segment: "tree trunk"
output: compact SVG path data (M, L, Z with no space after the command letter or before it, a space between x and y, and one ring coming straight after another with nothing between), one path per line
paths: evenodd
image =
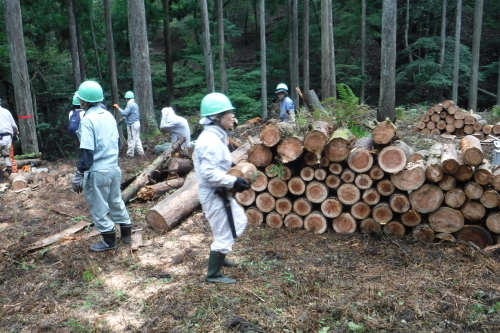
M209 21L207 4L207 0L199 0L200 2L201 17L202 23L203 48L205 67L206 78L207 84L207 92L210 93L215 91L214 72L213 68L212 55L212 51L210 37Z
M26 58L20 0L4 0L5 26L9 50L10 65L14 90L16 111L19 120L18 125L21 139L21 144L23 153L38 153L39 150L36 132L35 121L33 117L34 112L31 91L30 77L27 64Z
M410 194L409 198L413 208L420 213L429 213L434 211L440 207L443 201L444 197L442 190L438 186L428 184L424 184L424 185Z
M332 222L332 226L335 232L340 233L351 233L355 232L356 228L356 220L348 213L343 213L338 216L339 217L334 218Z
M433 242L436 237L435 233L432 229L429 224L421 224L412 229L412 236L415 240L420 241L429 242Z
M307 92L310 90L310 76L309 53L309 1L304 1L302 10L303 18L302 30L303 34L302 39L303 46L302 47L303 54L302 58L303 66L303 77L304 91Z
M456 235L457 240L461 240L467 243L472 242L478 246L478 247L483 249L487 246L493 244L493 240L491 235L488 231L483 228L479 226L473 225L465 225L462 229L457 232Z
M342 184L337 190L337 194L338 198L343 204L347 205L351 205L359 201L361 196L360 191L355 185L351 184Z
M319 111L323 114L327 113L320 101L319 98L314 90L307 90L304 92L305 96L304 96L307 102L307 104L311 105L311 111Z
M248 219L248 223L252 225L260 225L263 223L264 219L264 215L262 211L256 207L249 207L246 211L246 215Z
M285 225L287 228L296 229L301 229L304 227L304 223L303 218L295 213L292 212L285 217L284 221Z
M93 15L90 15L88 19L90 23L91 31L94 53L96 60L96 65L99 78L100 82L103 82L101 65L100 64L99 54L97 46L96 38L94 28L93 19Z
M446 20L447 2L446 0L442 0L442 6L441 25L440 46L440 60L439 65L440 63L439 73L444 76L444 69L445 53L446 31ZM439 98L444 98L443 89L443 88L442 84L439 88Z
M382 121L386 119L394 120L395 116L395 101L396 79L396 49L397 43L396 39L397 21L397 0L383 0L382 9L382 21L381 44L381 66L380 93L377 114L377 120Z
M168 192L174 189L177 189L183 186L185 179L183 178L176 178L172 179L152 185L145 186L138 191L137 196L141 199L147 201L152 200L159 197L163 194Z
M362 0L361 25L361 54L360 58L361 64L360 63L361 77L361 84L360 95L359 100L360 98L360 104L363 104L365 101L365 84L366 80L365 75L366 50L366 0Z
M481 36L482 21L483 9L483 0L475 0L474 17L473 35L472 46L472 59L470 80L469 101L469 108L476 112L477 104L477 92L478 86L479 68L479 64Z
M266 215L265 221L268 226L274 229L278 229L282 227L283 223L283 219L281 215L274 211Z
M355 137L349 129L342 127L335 130L329 142L324 148L323 153L330 161L335 162L341 162L347 158L351 150L351 142L355 140Z
M304 149L303 143L301 139L297 137L289 137L280 141L277 147L277 152L280 158L282 163L286 163L294 161L301 156Z
M462 0L457 0L456 8L455 40L454 55L453 76L452 99L458 105L458 88L459 78L460 56L460 44L461 26L462 4Z
M291 3L290 10L291 8L290 16L291 20L290 33L291 40L290 38L290 80L291 90L289 91L290 97L293 101L295 106L298 107L299 105L299 98L298 94L295 90L295 87L299 87L299 48L298 44L299 40L298 25L298 0L289 0Z
M371 209L369 205L361 201L357 202L351 206L351 214L355 219L359 219L361 220L369 217L371 212Z
M401 222L405 225L409 227L413 227L418 225L421 223L422 219L421 215L416 211L413 209L411 209L401 215Z
M80 69L80 61L79 57L78 48L76 24L74 6L74 0L67 0L67 7L69 26L69 34L71 54L73 74L73 78L76 91L82 82L81 74Z
M174 73L173 69L172 44L170 22L170 0L162 0L163 9L164 13L163 25L164 35L165 55L166 75L166 81L168 93L168 105L172 105L175 100L175 94Z
M383 225L387 223L392 220L393 216L393 212L390 207L388 203L384 202L381 202L375 206L372 210L372 216L374 220Z
M217 14L218 32L219 54L219 59L220 81L220 90L223 94L227 94L227 76L226 72L225 51L224 26L223 4L223 0L217 0Z
M465 202L467 198L467 197L463 190L459 188L454 188L445 193L445 202L449 207L454 208L460 208Z
M299 198L294 201L293 206L293 212L301 216L307 216L312 210L312 203L308 200L305 198Z
M375 189L374 188L370 188L363 191L362 198L363 202L371 206L378 204L380 200L380 196L379 192Z

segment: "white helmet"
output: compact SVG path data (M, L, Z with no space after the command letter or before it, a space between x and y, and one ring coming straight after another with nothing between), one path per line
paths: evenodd
M281 83L277 85L276 89L275 94L282 93L280 92L285 93L285 96L288 92L288 88L286 84L282 83Z

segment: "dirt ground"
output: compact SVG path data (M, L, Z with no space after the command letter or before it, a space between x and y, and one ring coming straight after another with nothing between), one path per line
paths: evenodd
M329 228L325 234L315 235L303 230L272 229L265 226L250 226L236 244L230 257L238 262L236 267L224 271L239 282L230 286L204 283L209 249L212 240L210 228L201 210L195 211L188 219L168 233L160 233L149 228L144 218L146 211L158 202L140 202L136 199L127 205L135 230L140 229L146 246L135 252L120 242L117 251L93 253L88 250L89 245L101 239L94 237L63 245L57 244L27 254L24 249L30 244L67 228L81 221L92 222L83 195L71 192L71 180L75 167L75 160L60 160L43 165L61 172L58 182L17 193L10 191L0 194L0 332L320 332L497 332L500 324L500 251L484 255L464 243L417 243L408 235L402 238L390 237L381 233L340 235ZM145 159L119 160L124 180L139 172L155 158L152 148L158 143L151 139ZM411 131L412 119L406 119L397 124L405 134L404 140L417 150L427 148L441 137L414 135ZM75 235L87 234L95 228L90 227ZM253 133L251 129L242 138Z

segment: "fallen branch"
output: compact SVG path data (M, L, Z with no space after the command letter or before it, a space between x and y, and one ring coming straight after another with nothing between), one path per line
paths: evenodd
M32 252L37 249L41 248L54 243L66 236L73 234L85 228L92 224L89 222L81 221L74 225L60 232L41 240L34 243L29 246L25 251L28 252Z

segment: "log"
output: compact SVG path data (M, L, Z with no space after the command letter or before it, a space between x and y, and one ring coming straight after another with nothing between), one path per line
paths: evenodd
M351 131L344 127L340 127L333 134L330 141L328 142L323 151L323 154L332 162L340 162L344 160L348 157L351 150L351 142L357 138L351 133Z
M442 241L456 242L456 237L449 233L438 233L434 235L436 239L440 239Z
M436 125L436 124L432 119L432 117L437 116L439 119L439 116L438 115L434 115L431 117L431 121L427 122L426 125L426 129L427 127L430 131L431 130L435 129Z
M463 133L464 131L465 135L472 135L474 133L474 129L472 125L465 125L463 128Z
M363 191L362 198L363 202L364 202L367 204L372 206L378 204L380 200L380 196L379 192L375 189L374 188L370 188Z
M477 202L471 201L466 201L462 207L461 206L460 210L465 219L469 220L470 221L478 221L482 219L485 215L486 214L486 210L484 206Z
M475 131L482 131L483 127L483 124L479 122L475 122L473 125L474 132Z
M340 175L343 169L341 164L336 162L329 164L329 170L332 174L336 175Z
M460 211L449 207L441 207L433 212L429 214L429 223L432 229L437 232L453 233L461 229L464 225L464 217Z
M380 231L381 229L381 225L372 218L366 218L360 222L360 231L363 233L367 233L375 231Z
M283 180L277 177L270 179L268 183L268 190L270 194L276 198L281 198L285 196L288 192L288 184Z
M35 174L33 181L33 183L37 184L37 183L41 182L44 184L46 183L45 179L48 173L49 172L44 171L40 171ZM16 178L21 177L23 177L19 179L25 179L23 174L18 173L18 175ZM14 178L13 185L15 180Z
M343 213L338 216L339 217L334 218L332 222L332 226L335 232L340 233L351 233L355 232L356 228L356 222L354 218L348 213Z
M433 110L434 108L435 113L440 113L443 109L442 104L440 103L435 104L433 106Z
M327 175L327 171L323 169L319 168L314 171L314 179L315 179L319 181L324 181L326 179Z
M310 202L315 203L320 203L325 200L328 196L329 192L328 187L322 182L315 181L311 181L311 182L307 184L305 193L306 197Z
M447 124L445 120L441 120L436 123L436 129L440 130L441 131L445 130L446 128L447 130L447 125L452 125L454 130L454 128L453 124ZM453 120L454 122L454 119Z
M423 135L428 135L430 134L430 130L427 128L423 129L422 129L420 133Z
M464 110L457 110L454 115L455 119L459 119L464 120L468 113L463 111Z
M243 206L249 206L255 203L256 195L255 191L250 188L244 191L235 194L235 198L238 203Z
M401 190L409 191L414 190L418 188L423 185L426 179L426 168L423 160L419 160L421 161L407 163L407 164L403 170L393 174L392 173L390 177L391 181L395 187Z
M493 125L486 124L488 125L483 125L483 126L482 130L485 135L491 134L492 133Z
M200 203L198 197L198 190L199 186L194 172L191 172L186 178L184 185L173 194L168 196L148 211L146 213L146 220L153 229L163 231L168 231L183 220L199 207ZM176 209L172 209L172 207L176 207Z
M471 134L475 137L480 140L483 140L485 138L485 134L481 131L475 131Z
M383 170L380 166L376 165L369 170L368 175L374 180L378 180L382 179L385 175L385 174Z
M421 224L412 229L412 237L417 241L429 242L433 242L436 237L435 234L434 230L431 228L429 224Z
M326 168L328 168L330 164L330 163L329 159L325 156L322 156L320 160L320 163L321 167Z
M59 172L56 170L52 170L50 171L49 171L45 178L46 182L49 183L55 183L59 177Z
M471 166L476 166L482 163L484 157L480 142L475 136L468 135L461 139L460 144L462 156L464 163Z
M500 234L500 213L495 213L497 212L493 213L490 213L487 218L486 221L486 226L490 231L498 234L499 232Z
M438 183L439 188L445 191L447 191L453 189L456 185L456 180L453 176L446 174L445 174L442 179Z
M465 126L464 121L465 120L459 119L455 119L453 123L453 124L455 127L455 129L462 128Z
M31 244L23 251L28 252L32 252L38 249L54 243L59 240L66 236L68 236L73 234L89 226L91 223L83 221L79 221L77 224L73 225L66 229L58 233L52 235L48 237Z
M430 121L431 121L431 117L434 113L430 115L428 114L426 114L422 115L421 121L426 123ZM426 125L427 124L423 125L426 126Z
M131 251L138 251L140 247L144 246L143 241L142 234L140 233L136 233L131 235Z
M411 205L408 198L406 194L400 193L394 193L390 196L389 201L389 205L392 210L397 213L403 213L409 210L411 206Z
M465 225L462 229L458 231L455 235L458 240L464 241L468 243L471 242L475 244L480 248L483 249L489 245L493 245L493 239L491 235L488 231L481 227L476 225Z
M264 145L268 147L273 147L278 144L278 143L281 139L282 135L282 132L279 126L274 123L270 122L266 122L263 126L259 135L259 138Z
M40 159L34 159L18 160L14 159L16 160L16 164L18 168L19 169L20 169L24 166L28 165L31 166L36 166L34 167L41 166L43 163L44 162Z
M473 177L474 171L473 167L464 163L462 156L462 154L459 154L458 157L459 169L454 173L454 178L455 176L456 180L464 182L469 180Z
M178 189L184 185L185 178L175 178L166 181L151 185L148 185L140 189L137 193L137 197L143 200L147 201L152 200L159 197L163 194L175 189Z
M342 203L347 205L351 205L359 201L360 197L360 192L358 188L354 185L352 184L342 184L337 190L337 194L338 198Z
M318 211L314 211L307 215L304 219L304 229L308 231L312 232L316 234L321 234L325 232L327 228L327 221L325 217L319 212Z
M258 174L255 180L251 185L251 189L257 192L261 192L265 190L267 188L268 182L268 177L263 173L259 171L258 170Z
M373 141L377 144L387 144L391 142L395 136L396 135L397 127L387 118L386 120L380 123L373 129L372 134Z
M402 170L405 166L407 162L407 156L405 152L400 147L392 146L387 146L381 150L378 156L378 164L385 172L390 173L396 173Z
M437 114L435 114L431 116L431 122L437 123L442 117L441 118L441 113Z
M309 125L310 129L304 139L304 148L308 151L313 153L319 155L321 154L331 135L333 131L333 127L329 123L325 121L314 121Z
M258 173L257 168L253 164L246 162L242 162L241 160L238 164L230 168L227 172L228 175L231 175L235 177L239 177L244 179L250 184L251 184L255 181L259 174Z
M356 177L354 182L356 186L360 189L366 189L370 188L373 184L373 180L366 174L358 174Z
M248 162L252 164L257 167L264 167L270 164L273 158L273 155L269 147L261 143L256 143L251 145L250 149L248 151Z
M292 212L292 213L289 214L285 216L284 223L287 228L294 229L302 229L304 226L304 222L302 217L297 214Z
M293 205L293 203L291 199L286 197L284 197L276 200L276 205L275 209L277 213L283 216L288 214L292 211Z
M458 157L454 144L445 144L442 146L441 159L441 163L443 170L443 172L449 174L453 174L457 172L459 167Z
M388 203L386 202L381 202L375 206L372 210L372 218L376 221L382 225L384 225L393 219L393 212Z
M377 190L381 195L385 196L389 196L395 191L395 187L393 183L390 180L386 179L384 180L382 180L377 183Z
M333 197L329 197L321 203L321 211L323 215L329 218L334 218L338 216L342 213L343 206L342 204L337 198Z
M349 154L347 161L350 168L354 171L358 173L366 172L372 167L373 163L373 158L371 152L373 149L374 143L373 139L367 137L363 137L354 143L354 147Z
M495 135L500 135L500 122L499 122L495 124L492 129L492 133Z
M409 197L410 202L413 208L420 213L429 213L434 211L440 207L443 201L444 197L442 190L438 187L434 185L428 184L424 184L423 186L416 190L411 193Z
M294 201L293 206L293 211L299 215L302 216L307 216L312 210L312 203L308 200L305 198L299 198Z
M435 112L433 108L431 107L430 106L427 110L427 115L429 115L429 116L434 114ZM425 114L421 117L423 118L426 114Z
M500 191L500 169L498 166L493 172L492 176L491 185L495 190Z
M184 176L186 175L194 169L194 167L192 159L182 158L171 158L166 161L168 162L164 163L164 165L169 172L178 174L180 176Z
M266 215L265 222L266 220L266 225L274 229L278 229L282 227L283 223L283 220L282 215L274 211L272 211Z
M182 144L186 141L186 137L180 136L177 141L173 143L171 147L167 149L153 161L150 165L145 168L129 186L122 191L122 198L124 203L128 203L137 192L143 187L149 184L150 180L152 176L161 165L170 157L172 153L180 149L181 149ZM160 225L156 225L159 227L161 224L161 218L158 218ZM165 230L169 230L169 226L165 226ZM195 205L196 208L199 204L199 200ZM175 224L179 221L175 221L174 224ZM196 192L195 191L195 196L197 197ZM151 214L155 215L155 213L151 213Z
M298 177L292 177L288 182L288 189L291 194L296 195L301 195L305 192L306 186L306 184L302 178Z
M314 177L314 169L310 167L305 167L301 169L300 173L300 177L305 181L311 181Z
M265 174L268 178L272 178L277 176L278 174L279 169L279 165L275 164L271 163L273 164L266 165L264 170Z
M446 126L446 124L452 124L454 123L456 119L455 119L454 115L452 115L448 114L445 118L444 122Z
M405 225L409 227L414 227L418 225L422 222L422 218L420 214L420 213L413 209L411 209L401 215L401 222Z
M457 108L456 105L451 105L447 110L448 114L452 114L453 115L457 112Z
M294 174L294 169L292 169L285 165L282 165L283 173L280 178L285 181L288 181Z
M277 148L277 152L280 158L282 163L286 163L294 161L301 156L304 149L303 143L301 139L297 137L287 137L279 142Z
M474 178L477 183L481 185L487 185L491 183L493 177L491 164L490 164L488 160L484 159L482 163L478 166L475 169L474 174Z
M441 133L441 131L439 129L435 128L431 130L430 133L432 135L440 135Z
M354 172L354 171L351 170L347 168L343 170L340 176L340 179L346 183L350 183L354 182L356 176Z
M276 205L276 199L270 193L266 192L261 192L263 193L258 194L255 200L256 205L259 210L260 210L264 213L268 213L274 210Z
M317 95L314 90L310 90L304 92L307 103L311 108L311 111L315 111L317 110L321 112L323 114L327 114L327 113L323 107Z
M455 133L456 137L459 138L463 137L465 136L465 132L463 128L456 128Z
M464 119L464 123L467 125L471 125L475 123L476 121L476 119L471 115L466 115Z
M500 197L499 193L495 190L494 189L490 189L485 191L484 192L480 199L480 203L486 208L498 208L500 205Z
M483 190L482 186L475 182L468 182L464 187L464 192L466 196L470 199L475 200L480 199L480 198L483 194L484 190Z
M426 123L423 121L421 121L417 123L417 128L421 130L425 128L426 128Z
M369 217L371 212L371 209L369 205L361 201L359 201L352 205L351 208L350 212L352 216L356 219L360 219L361 220Z
M252 207L247 208L245 212L248 220L249 225L260 225L263 223L264 219L264 215L262 211L253 205Z
M383 232L389 235L400 236L400 237L404 236L404 235L406 231L405 227L401 222L395 221L390 221L383 226Z
M320 164L320 159L321 161L320 155L307 151L306 151L303 157L303 159L306 165L310 166L314 166Z
M459 188L454 188L445 193L445 202L449 207L454 208L460 208L465 202L467 198L467 197L463 190Z
M15 191L23 189L29 187L27 178L25 176L18 173L18 176L17 174L12 182L11 189L11 190ZM0 172L4 172L2 171L0 170Z
M327 175L325 181L325 185L329 187L330 188L337 189L340 185L340 177L336 175Z

